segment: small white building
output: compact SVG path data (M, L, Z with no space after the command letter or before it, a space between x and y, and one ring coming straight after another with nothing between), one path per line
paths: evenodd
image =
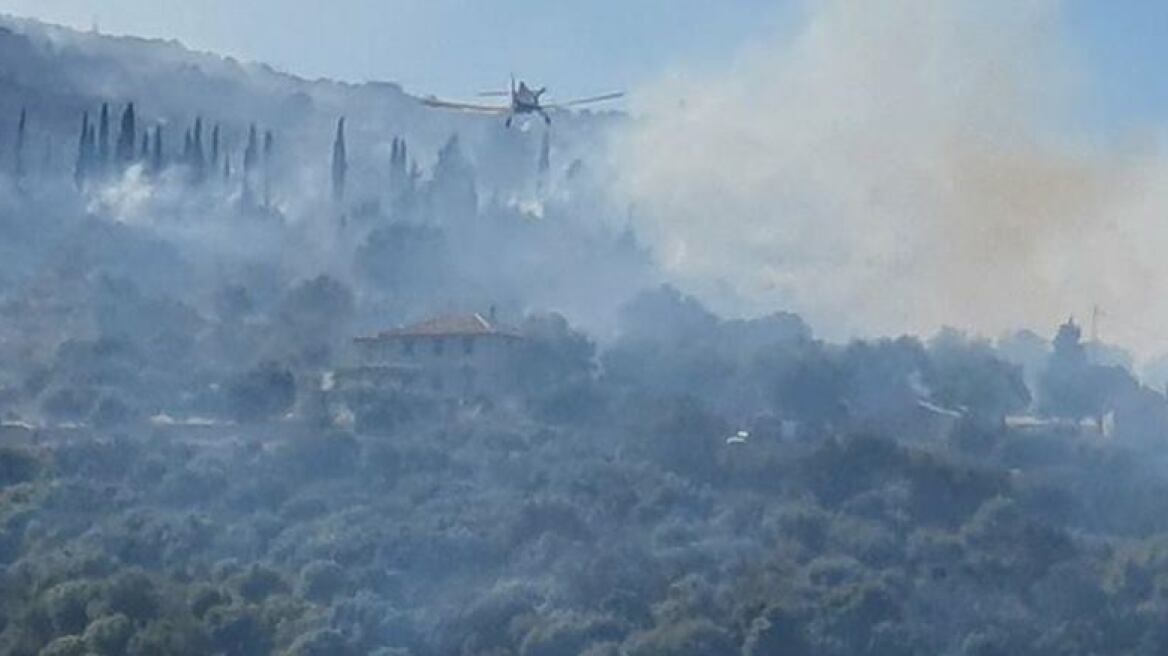
M354 340L352 365L335 373L335 384L344 391L365 388L401 390L449 398L497 397L514 389L516 383L514 362L524 340L519 333L501 326L477 313L439 317Z

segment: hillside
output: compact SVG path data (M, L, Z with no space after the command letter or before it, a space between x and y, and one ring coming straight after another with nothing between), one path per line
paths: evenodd
M833 344L792 311L729 319L664 280L611 182L623 172L604 147L629 121L619 114L561 114L552 125L505 130L500 121L426 111L393 84L351 85L308 80L160 42L86 34L10 18L0 21L0 510L0 653L15 656L360 656L832 656L1168 654L1167 399L1132 376L1124 352L1089 339L1072 319L1048 337L1024 331L992 341L950 330Z

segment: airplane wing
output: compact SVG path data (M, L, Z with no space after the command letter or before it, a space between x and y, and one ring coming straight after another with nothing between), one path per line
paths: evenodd
M433 97L421 99L422 104L433 108L446 109L476 113L499 114L505 114L510 111L510 107L469 103L463 103L440 100Z
M626 94L623 92L616 92L607 94L557 103L545 106L548 108L563 108L593 103L617 99L622 97Z

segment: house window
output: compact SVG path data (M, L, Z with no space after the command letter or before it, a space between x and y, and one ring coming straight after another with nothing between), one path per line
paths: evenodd
M473 354L474 350L474 338L468 336L463 338L463 348L464 354L468 356Z
M435 356L442 356L444 352L444 340L441 338L436 338L433 342L433 352Z

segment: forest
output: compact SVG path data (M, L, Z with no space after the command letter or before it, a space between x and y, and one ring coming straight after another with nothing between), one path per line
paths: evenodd
M1016 655L1161 654L1168 652L1168 514L1168 404L1163 383L1076 320L990 338L947 328L932 334L827 340L794 311L746 317L721 315L671 280L634 227L635 210L604 192L613 175L598 145L627 119L617 113L557 115L554 128L514 129L476 119L427 115L394 85L313 82L164 43L90 35L8 18L0 21L0 562L0 653L16 656L212 655L360 656ZM518 387L503 398L448 398L391 387L360 397L343 417L320 411L314 391L351 357L352 339L440 314L488 309L523 347L512 365Z

